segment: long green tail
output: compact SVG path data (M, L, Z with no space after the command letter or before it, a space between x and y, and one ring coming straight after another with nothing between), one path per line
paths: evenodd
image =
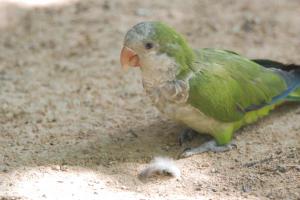
M267 68L276 68L285 71L290 71L293 73L295 73L295 76L293 81L297 83L298 82L299 87L293 91L286 97L283 99L286 101L293 101L300 102L300 65L294 64L284 64L276 61L264 59L255 59L251 61L253 61Z
M299 88L294 91L295 92L290 93L286 99L288 100L286 101L299 101L300 103L300 86Z

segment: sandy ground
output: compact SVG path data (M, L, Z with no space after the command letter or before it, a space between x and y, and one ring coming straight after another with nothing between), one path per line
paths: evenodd
M251 58L268 58L290 63L300 63L300 1L296 0L259 0L223 1L213 0L165 1L155 0L144 3L138 0L118 1L83 0L62 5L35 7L28 5L24 7L0 0L0 175L0 200L23 199L279 199L300 199L300 106L295 104L280 107L268 117L240 131L235 137L237 149L223 153L207 153L175 161L182 173L182 178L178 180L170 178L154 178L145 183L138 180L137 175L154 156L161 155L175 158L184 149L177 144L177 135L183 128L159 114L143 91L139 70L132 70L125 74L121 69L119 62L119 55L124 35L129 28L138 22L146 20L162 20L170 24L187 37L194 47L213 47L233 50Z

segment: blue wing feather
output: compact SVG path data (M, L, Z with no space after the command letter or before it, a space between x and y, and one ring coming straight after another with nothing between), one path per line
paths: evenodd
M270 68L270 70L276 71L285 81L287 85L287 89L280 94L272 98L273 99L269 102L263 103L259 105L252 105L246 108L245 111L247 112L260 109L261 108L268 105L272 105L288 97L290 93L291 93L295 90L300 87L300 71L296 70L288 71L289 72L276 68Z

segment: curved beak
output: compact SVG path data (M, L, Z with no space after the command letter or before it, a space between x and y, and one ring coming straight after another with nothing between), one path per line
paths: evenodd
M125 46L124 48L123 46L120 56L120 61L123 68L124 69L128 69L130 66L135 67L140 67L139 58L137 54L131 49Z

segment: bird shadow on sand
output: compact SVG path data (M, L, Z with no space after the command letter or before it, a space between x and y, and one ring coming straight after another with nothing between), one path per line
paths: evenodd
M137 185L141 185L137 178L137 173L140 169L138 164L147 164L154 156L166 156L176 159L178 155L184 148L179 146L177 138L179 133L184 127L177 125L171 121L158 119L147 125L139 125L129 128L125 124L112 132L108 133L93 129L89 130L87 135L76 138L77 142L70 145L63 145L49 149L42 155L38 155L32 152L40 150L38 145L28 146L28 160L20 159L17 166L10 168L8 172L13 172L15 168L26 167L35 168L40 166L44 167L56 165L67 167L66 169L74 167L86 170L91 170L99 174L106 175L113 179L114 183L118 183L126 186L128 185L129 190L135 190ZM208 153L207 155L195 156L192 163L190 159L185 162L191 164L200 161L204 158L205 162L212 163L214 170L221 173L223 177L228 177L238 168L242 167L255 173L259 173L260 167L256 168L256 165L262 166L267 169L276 165L277 167L279 160L271 160L265 163L263 158L269 158L270 154L266 151L261 157L247 165L243 165L243 161L236 161L241 158L250 158L256 155L254 150L259 147L252 145L249 152L245 151L240 152L235 151L218 154ZM256 125L272 123L272 118L275 117L279 118L283 115L287 115L291 113L300 113L300 109L299 105L289 104L280 107L269 116L254 125L250 125L247 129L242 130L237 133L239 138L237 145L239 149L245 149L243 140L243 137L247 137L246 132L252 130ZM259 179L252 180L252 178L242 174L237 175L239 177L236 182L231 182L234 186L234 190L251 191L258 191L261 189L256 185L260 185ZM279 175L274 176L268 172L264 176L270 180L277 179ZM208 174L207 170L197 168L197 172L196 176L202 173ZM204 137L199 137L196 142L199 146ZM209 184L204 180L198 180L201 184L205 185ZM226 182L218 184L221 187L227 187ZM289 152L281 153L284 159ZM169 179L162 179L163 182L168 182ZM35 163L27 161L35 159ZM195 171L192 166L192 170Z
M54 144L41 154L36 152L41 151L42 144L34 144L24 147L26 159L21 158L22 154L15 157L20 160L16 163L5 163L9 166L19 167L24 166L36 166L59 165L77 166L89 168L93 168L99 166L108 166L112 164L127 163L146 163L156 156L165 156L177 159L179 154L188 146L179 146L178 139L179 134L185 127L179 125L169 120L158 120L146 126L140 125L130 128L123 128L122 125L117 129L109 133L99 131L92 128L88 130L86 135L82 136L75 134L72 139L77 141L65 145L58 143L58 145ZM299 105L293 103L281 106L269 115L279 117L290 112L300 113ZM201 134L193 142L186 145L196 146L209 139ZM238 137L243 137L244 132L253 128L251 124L237 133ZM270 117L268 116L253 125L258 125L262 123L268 123ZM57 140L61 140L58 136Z

